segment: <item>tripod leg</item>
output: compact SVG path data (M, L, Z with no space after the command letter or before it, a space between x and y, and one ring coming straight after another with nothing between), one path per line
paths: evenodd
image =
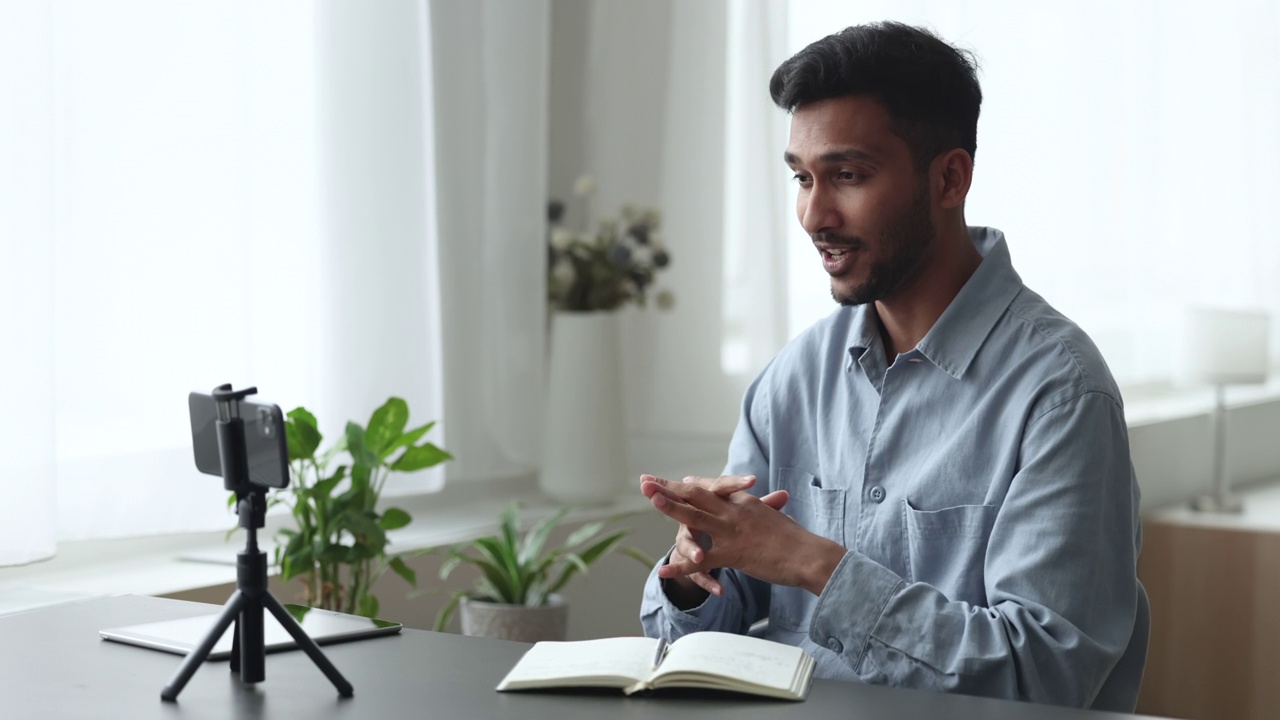
M265 680L265 651L264 644L263 603L257 594L246 594L239 620L240 670L241 680L246 683L256 683Z
M320 669L337 689L341 697L353 697L353 687L323 653L313 639L309 637L288 612L272 595L266 593L261 596L262 603L275 617L282 626Z
M161 698L166 701L176 701L177 697L202 663L206 660L213 647L231 624L238 616L245 601L244 595L238 590L233 593L214 625L202 639L199 644L184 660L174 675L162 691Z

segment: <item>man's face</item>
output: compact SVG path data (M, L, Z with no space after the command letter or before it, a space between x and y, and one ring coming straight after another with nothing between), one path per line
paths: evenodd
M790 140L785 157L798 182L797 213L801 224L812 239L830 279L834 299L845 306L890 299L919 275L926 263L935 236L927 174L916 174L907 142L891 132L888 112L879 101L864 97L845 97L816 102L796 108L792 117Z

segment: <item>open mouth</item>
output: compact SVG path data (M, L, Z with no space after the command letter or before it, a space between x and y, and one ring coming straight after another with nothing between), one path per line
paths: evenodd
M818 250L822 259L822 263L825 271L833 275L840 275L852 267L856 253L852 248L819 247Z

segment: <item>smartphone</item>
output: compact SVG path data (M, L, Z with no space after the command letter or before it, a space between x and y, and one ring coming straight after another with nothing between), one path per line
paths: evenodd
M249 480L252 484L272 488L286 488L289 482L288 452L283 414L277 405L240 400L238 404L243 425ZM195 465L200 472L211 475L222 476L222 470L216 426L217 416L216 402L210 394L191 392L189 396L189 409Z

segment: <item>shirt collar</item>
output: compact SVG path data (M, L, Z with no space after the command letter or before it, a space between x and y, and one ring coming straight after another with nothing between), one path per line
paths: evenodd
M996 323L1024 285L1013 267L1003 233L993 228L970 227L968 231L972 242L983 257L983 261L915 349L931 362L957 379L962 377ZM850 348L854 356L859 356L871 348L880 348L880 323L872 302L855 308L850 335Z

